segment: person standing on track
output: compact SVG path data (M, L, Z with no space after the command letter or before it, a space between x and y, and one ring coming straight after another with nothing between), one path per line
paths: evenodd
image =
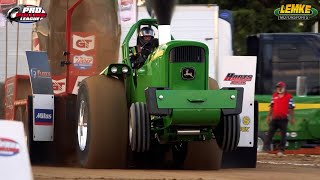
M272 140L273 137L277 129L280 129L281 134L281 138L280 142L279 151L276 155L280 156L284 155L285 148L287 136L286 138L287 128L287 126L289 121L289 117L290 117L290 121L293 126L294 122L294 111L295 105L291 94L286 91L286 84L281 81L277 83L276 88L276 92L273 94L272 99L270 105L270 109L268 114L266 120L269 125L269 129L265 145L265 151L270 151L270 147Z

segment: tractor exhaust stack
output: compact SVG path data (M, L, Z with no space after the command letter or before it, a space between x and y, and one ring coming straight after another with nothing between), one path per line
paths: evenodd
M160 45L168 42L171 40L171 26L169 25L159 25L158 29L159 31L159 43Z
M152 4L153 9L156 17L158 21L159 27L159 44L163 44L170 41L171 39L171 30L170 26L176 0L161 0L153 1L149 0Z

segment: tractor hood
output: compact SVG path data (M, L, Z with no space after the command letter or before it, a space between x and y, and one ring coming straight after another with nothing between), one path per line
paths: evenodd
M195 54L199 54L194 59L196 62L198 58L202 58L199 56L201 55L203 59L204 58L208 58L204 56L209 53L208 52L208 46L203 43L195 41L177 40L174 40L170 41L160 45L153 53L150 57L150 61L152 61L161 58L161 60L167 60L171 61L173 58L173 56L178 57L180 54L175 53L171 50L180 49L180 51L186 50L187 51L182 53L181 55L187 55L184 57L182 57L178 58L187 59L185 58L190 59L190 55L188 55L188 51L190 53L193 51L198 51L198 53L193 53ZM186 49L190 48L189 49L189 50ZM199 50L194 50L197 49Z

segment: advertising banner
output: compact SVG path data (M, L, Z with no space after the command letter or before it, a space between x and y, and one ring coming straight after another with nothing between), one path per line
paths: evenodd
M20 180L32 180L33 178L32 169L27 146L25 138L24 127L22 122L4 120L0 119L0 169L1 179Z
M31 85L33 98L32 100L33 108L33 140L38 141L53 141L54 121L54 106L53 85L47 52L26 51L27 58L29 69Z
M52 78L53 86L53 90L55 95L64 95L66 92L66 77L63 75L59 76L53 76Z
M220 88L225 87L243 87L244 89L243 97L242 112L240 115L240 136L239 147L253 147L254 143L254 103L255 85L256 63L256 56L224 56L221 61L219 75L219 82ZM244 68L238 68L240 67L246 67Z
M30 76L31 80L31 85L33 94L53 94L52 82L51 73L48 61L48 57L46 52L38 52L26 51L27 58L29 69Z
M137 16L137 0L118 0L119 6L119 10L120 22L122 25L127 24L132 24L136 22Z
M70 60L72 64L70 66L70 72L69 85L67 91L69 93L77 94L77 89L78 85L81 81L83 79L88 76L90 76L98 73L97 70L96 49L97 49L96 37L95 33L81 32L72 32L72 41L70 53Z
M96 37L94 33L74 32L72 34L72 46L70 54L70 60L72 64L70 67L70 75L73 76L83 75L87 75L87 76L95 74L96 68L96 61L95 57L96 53Z

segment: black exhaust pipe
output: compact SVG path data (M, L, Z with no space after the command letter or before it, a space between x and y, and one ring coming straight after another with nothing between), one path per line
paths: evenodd
M146 0L147 9L150 15L151 16L155 15L157 19L159 26L158 28L159 32L159 43L160 45L168 42L171 40L171 30L170 26L173 13L175 4L176 4L176 0Z
M156 17L159 25L170 25L174 9L176 2L176 0L146 0L146 3L148 11L151 16L153 16L153 13ZM153 12L152 11L153 9Z

